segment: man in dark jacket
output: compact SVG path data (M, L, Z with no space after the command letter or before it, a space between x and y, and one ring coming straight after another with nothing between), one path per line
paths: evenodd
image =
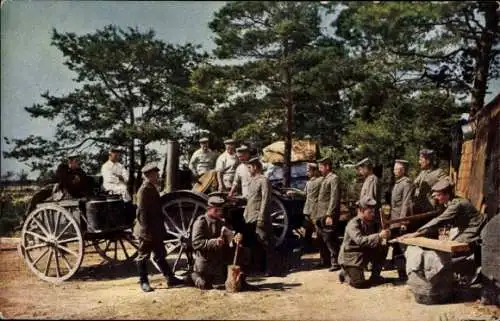
M339 275L339 279L342 284L345 281L354 288L366 288L383 280L380 275L385 258L386 250L382 243L382 239L389 239L390 232L387 228L377 233L375 223L374 225L376 201L371 198L363 197L358 203L358 216L350 220L346 227L344 238L340 251L339 260L342 270ZM373 266L370 279L366 281L364 275L364 269L370 261Z
M175 277L166 260L167 255L163 241L166 233L164 225L164 219L161 207L160 196L156 186L158 184L159 172L159 168L153 164L147 164L142 169L143 176L144 180L137 194L137 212L136 223L134 227L134 234L139 240L137 263L141 287L144 292L150 292L154 290L149 286L147 266L151 252L153 252L155 262L165 277L168 286L172 286L184 283Z
M79 165L79 154L72 154L68 156L68 163L63 163L59 165L56 171L56 175L59 186L59 190L63 192L63 194L67 195L73 198L82 198L88 196L92 194L93 182L92 178L88 176Z

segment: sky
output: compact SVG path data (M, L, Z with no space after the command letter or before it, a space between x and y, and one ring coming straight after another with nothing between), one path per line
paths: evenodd
M210 52L214 49L213 34L207 26L214 12L223 6L224 1L158 1L154 2L116 1L52 1L2 0L1 18L1 151L6 148L2 137L23 138L31 134L50 138L54 131L54 125L42 119L31 119L23 107L44 102L39 95L47 90L54 95L60 95L69 92L75 88L72 79L75 75L64 66L62 54L50 42L52 27L61 32L73 32L79 34L91 33L109 24L114 24L122 28L138 26L142 31L153 29L159 38L166 42L182 44L189 42L202 45L204 49ZM23 169L29 172L29 168L13 159L4 159L2 154L0 166L2 175L8 171L18 172ZM490 86L491 93L486 98L486 102L490 101L500 89L500 79Z

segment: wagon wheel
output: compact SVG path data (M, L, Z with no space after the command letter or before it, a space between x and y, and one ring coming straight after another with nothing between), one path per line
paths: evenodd
M280 199L273 195L270 200L268 210L270 213L273 230L276 237L276 247L280 246L284 241L286 237L289 225L289 221L287 212L285 207Z
M31 270L41 279L50 282L57 283L69 279L78 269L82 263L84 252L84 243L79 225L70 213L64 208L54 205L44 205L29 214L23 226L21 237L21 252L25 261Z
M165 226L168 239L164 242L167 253L167 259L171 261L169 264L175 274L184 275L191 271L194 263L193 252L191 241L191 233L194 222L197 217L205 213L207 206L205 202L189 197L180 197L168 201L162 206L162 210L165 217ZM155 266L157 265L153 262Z
M107 261L113 263L121 263L131 261L137 257L138 253L138 240L133 236L132 232L128 231L122 231L124 232L117 233L110 236L105 239L101 239L93 240L92 244L99 255Z

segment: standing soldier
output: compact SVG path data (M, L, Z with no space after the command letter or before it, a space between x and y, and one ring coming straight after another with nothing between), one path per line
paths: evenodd
M266 276L270 276L274 275L274 268L273 253L275 245L275 241L272 228L270 213L266 210L270 200L272 188L269 181L262 173L262 164L257 156L247 162L248 170L251 176L244 216L248 231L256 236L256 241L265 252L266 264Z
M235 193L237 188L240 188L242 197L246 198L248 194L248 189L250 181L250 174L246 163L249 159L249 150L247 146L243 145L236 149L237 155L239 159L239 164L236 169L231 189L228 196L232 197Z
M317 216L317 212L318 198L320 189L323 179L316 163L307 163L307 175L309 178L309 180L306 184L305 188L303 192L298 190L291 190L287 191L287 195L300 195L305 197L306 199L303 210L303 214L310 217L313 222L315 222Z
M235 152L235 143L233 139L228 139L224 141L226 149L224 153L223 153L217 158L216 165L218 188L218 192L223 192L232 188L234 178L236 169L239 163L239 160Z
M175 277L166 260L166 251L163 242L166 233L165 228L163 223L164 219L161 207L160 196L156 186L159 178L159 168L153 164L147 164L140 170L143 174L144 181L137 194L137 214L136 223L134 227L134 235L139 239L138 257L136 258L140 280L140 286L144 292L150 292L154 290L149 286L147 266L151 252L153 252L155 262L165 277L168 286L180 285L183 282Z
M217 274L223 275L228 264L232 264L227 259L231 251L227 239L222 236L222 230L225 224L223 217L223 208L225 200L218 196L211 196L208 200L208 209L205 214L198 217L193 226L192 242L195 253L194 271L191 276L195 286L201 289L212 289L214 280ZM247 284L245 274L241 272L240 278L242 289L249 289L253 287ZM242 235L238 233L233 237L237 247L242 240Z
M385 257L386 250L381 241L390 237L390 232L387 228L378 233L374 222L376 215L375 213L376 201L370 198L363 197L358 203L358 215L347 224L339 256L339 262L342 266L342 270L339 274L339 280L342 284L345 280L351 286L357 288L366 288L370 286L385 281L380 275ZM373 266L370 278L367 283L365 280L364 271L368 263L372 263Z
M414 213L417 214L432 211L436 204L432 197L432 193L431 189L433 185L446 176L443 170L439 168L435 168L434 151L427 149L420 150L419 164L421 168L421 171L414 182L415 189L414 196Z
M378 217L381 204L381 191L379 183L378 178L373 172L373 164L369 158L365 158L355 165L360 174L364 177L364 181L361 190L360 194L360 198L371 198L377 202L375 210L377 218L375 221L376 226L379 227L380 223Z
M319 170L323 176L318 195L317 213L315 222L316 228L319 233L320 251L321 261L320 266L330 266L329 271L333 272L340 269L338 262L338 255L340 247L340 242L338 232L338 224L340 216L340 190L339 177L332 172L332 162L330 158L326 157L319 161Z
M204 137L199 140L200 148L194 152L191 158L189 163L189 167L195 177L198 177L211 170L214 169L215 165L216 156L214 152L209 149L208 145L209 139L206 137Z
M395 160L394 173L396 181L392 191L391 200L391 209L390 220L407 217L412 215L412 193L413 189L411 181L407 175L408 165L408 161L404 160ZM405 267L404 251L399 243L393 243L393 254L392 252L393 264L397 267L399 278L406 281L407 277ZM391 235L398 237L406 232L406 225L399 223L390 225Z

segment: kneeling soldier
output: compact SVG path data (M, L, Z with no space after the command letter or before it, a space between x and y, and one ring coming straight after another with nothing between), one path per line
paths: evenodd
M228 241L222 237L222 230L225 223L223 217L223 207L225 200L218 196L213 196L208 199L208 209L205 215L199 216L194 223L193 228L192 244L195 251L195 256L194 271L191 276L195 286L203 290L213 288L213 282L217 274L223 275L229 263L227 254L230 252ZM241 272L240 279L243 290L251 288L246 282L245 275ZM242 239L241 234L237 233L234 239L238 246Z
M380 275L386 252L385 246L382 246L382 240L387 239L390 235L390 231L386 228L377 234L374 222L375 214L376 201L370 198L363 197L359 202L358 216L349 221L347 225L339 256L339 262L342 267L339 277L341 283L347 280L348 284L356 288L366 288L383 280ZM364 276L364 269L370 261L373 266L370 279L367 283Z
M142 169L144 181L137 194L137 212L136 223L134 227L134 234L139 240L137 263L141 287L144 292L150 292L154 290L149 286L147 267L151 252L153 252L155 262L165 277L168 286L178 285L184 282L175 277L166 260L166 251L163 242L166 233L165 228L163 223L164 219L161 208L160 195L155 185L158 183L159 173L158 167L152 164L147 164Z

